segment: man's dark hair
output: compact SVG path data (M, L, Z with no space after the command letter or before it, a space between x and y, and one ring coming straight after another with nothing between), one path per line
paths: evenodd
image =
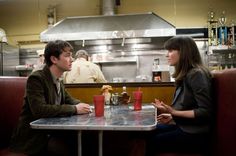
M52 57L50 56L56 56L54 57L59 58L60 54L63 52L66 47L69 47L72 51L73 49L73 48L70 43L62 40L55 40L57 41L52 41L48 42L45 48L44 57L45 55L45 61L46 65L50 66L49 67L53 64L50 58Z

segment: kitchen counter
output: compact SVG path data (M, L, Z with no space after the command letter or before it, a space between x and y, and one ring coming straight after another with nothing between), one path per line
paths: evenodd
M131 87L138 87L155 86L173 86L174 88L174 82L119 82L115 83L111 82L113 83L81 83L69 84L65 84L66 88L81 87L102 87L104 85L110 85L116 87L124 87L122 86Z
M68 92L74 97L80 99L82 102L91 103L93 102L93 95L97 95L102 94L101 89L103 85L108 85L112 86L112 93L116 93L120 94L122 91L122 87L126 85L127 91L127 92L131 97L131 104L132 102L132 92L140 88L143 93L143 102L145 103L149 103L153 102L155 98L157 98L161 100L167 104L171 104L175 88L175 87L173 82L126 82L122 83L87 83L69 84L65 84L65 87Z

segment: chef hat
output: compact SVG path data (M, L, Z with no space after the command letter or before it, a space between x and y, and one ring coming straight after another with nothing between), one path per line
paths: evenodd
M78 58L83 57L84 58L89 56L86 50L78 50L75 55L75 58Z
M38 56L43 55L44 55L44 49L39 50L35 51L37 52Z

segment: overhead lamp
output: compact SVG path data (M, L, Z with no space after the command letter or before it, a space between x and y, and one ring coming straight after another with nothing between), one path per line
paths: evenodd
M47 15L48 21L48 27L52 27L56 22L56 8L57 7L53 6L50 5L48 9Z
M85 45L85 40L82 40L82 47L86 46Z
M4 30L1 28L0 29L0 42L7 42L6 34Z
M106 45L102 45L98 46L98 49L101 51L107 51L107 49L108 49Z
M123 50L121 53L121 56L124 56L125 54L125 52Z
M125 42L125 38L123 38L122 41L121 46L123 47Z

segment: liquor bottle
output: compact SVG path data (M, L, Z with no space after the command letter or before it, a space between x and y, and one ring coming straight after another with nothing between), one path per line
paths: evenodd
M123 86L122 89L121 98L122 96L121 100L122 98L121 103L124 104L128 104L130 101L130 97L127 92L126 87L127 86Z

